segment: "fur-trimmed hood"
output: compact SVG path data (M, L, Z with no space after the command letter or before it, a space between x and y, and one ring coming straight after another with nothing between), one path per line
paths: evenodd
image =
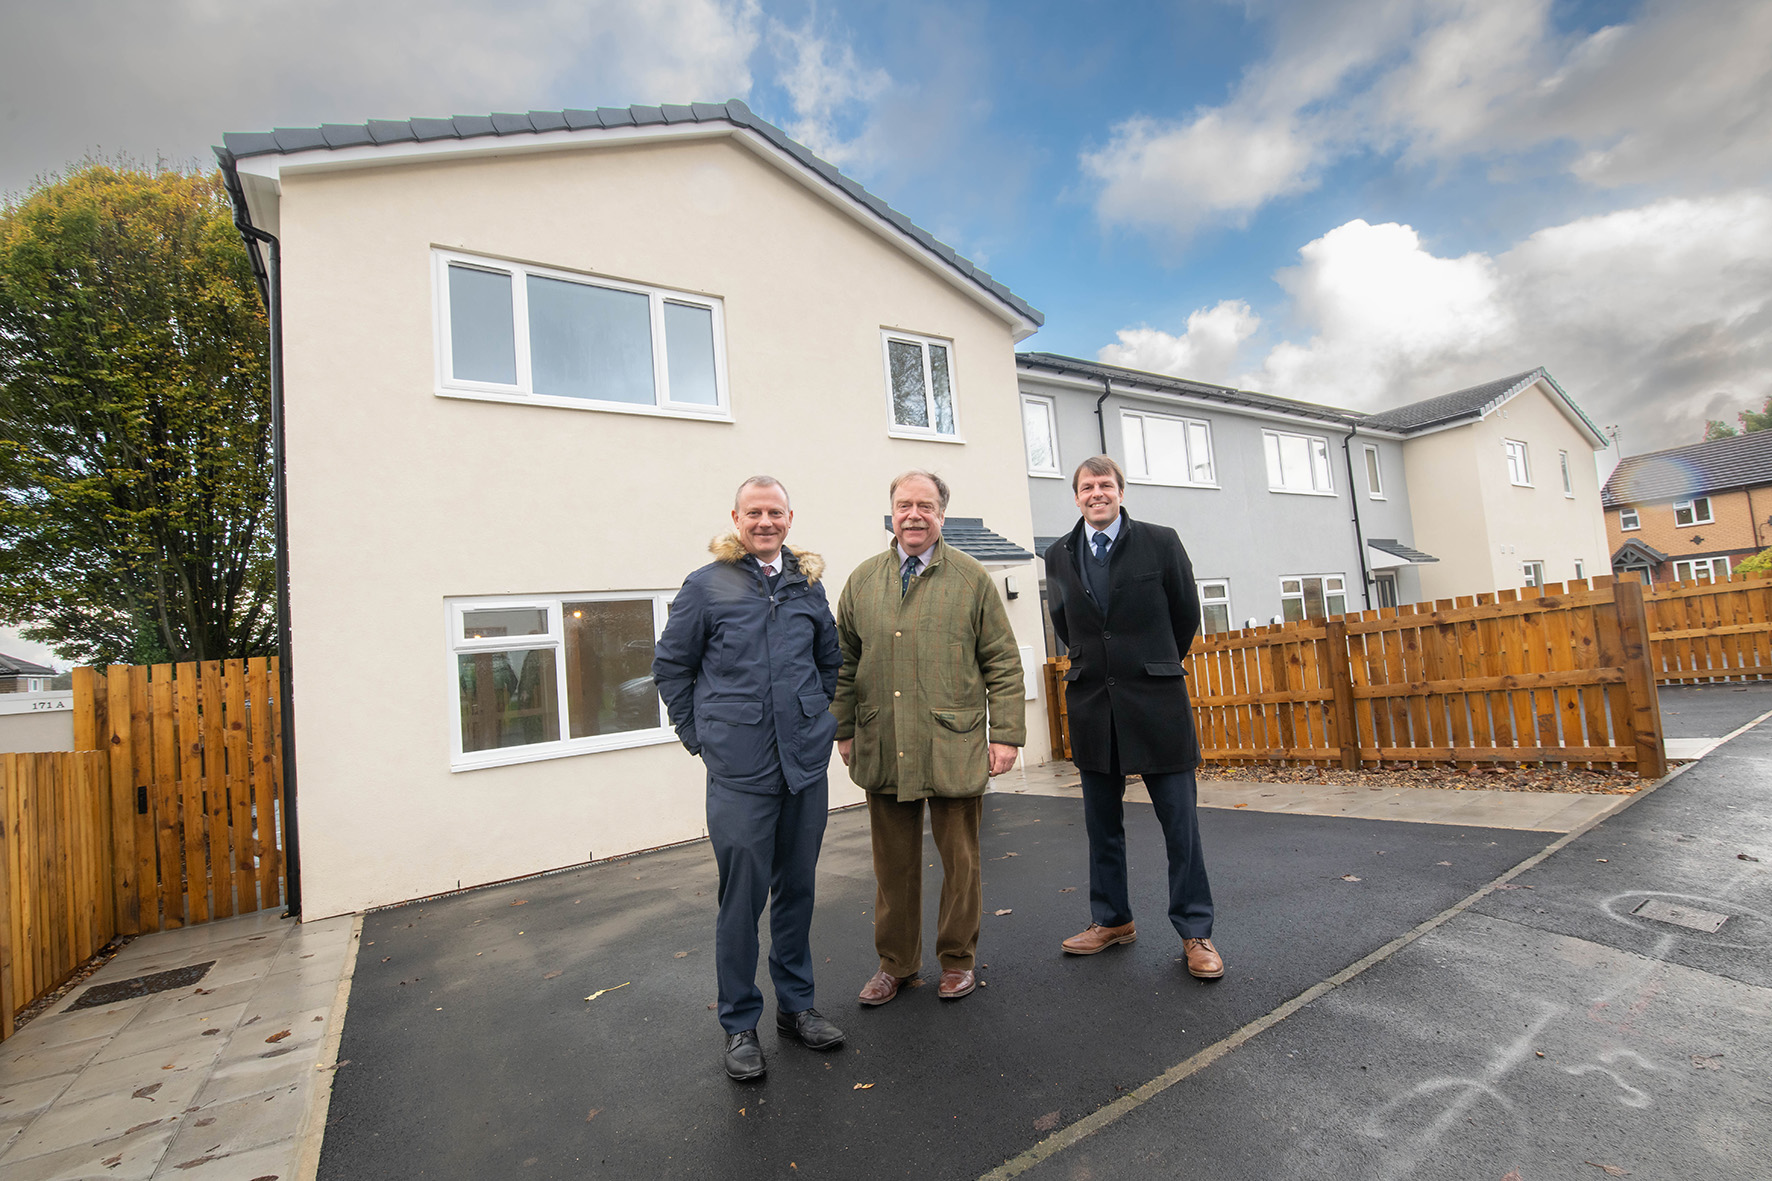
M717 560L734 565L748 554L736 533L728 533L711 539L708 548ZM825 569L824 559L816 553L794 546L783 546L784 550L792 554L796 560L800 571L811 585L818 583Z

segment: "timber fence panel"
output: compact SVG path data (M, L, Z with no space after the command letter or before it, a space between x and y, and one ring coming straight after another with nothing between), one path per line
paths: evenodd
M1658 683L1702 683L1719 681L1772 679L1772 575L1734 572L1725 580L1660 584L1643 590L1650 631L1652 669Z

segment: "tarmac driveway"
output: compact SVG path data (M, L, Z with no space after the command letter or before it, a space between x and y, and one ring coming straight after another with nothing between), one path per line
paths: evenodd
M1129 845L1141 940L1091 958L1064 957L1057 944L1087 923L1086 840L1074 800L996 794L987 798L982 989L960 1002L938 1002L932 983L865 1011L853 997L876 966L870 931L873 891L864 812L833 814L823 856L814 940L822 1011L850 1033L846 1047L824 1055L778 1039L765 1016L766 1080L735 1085L721 1073L712 961L715 868L705 842L368 915L364 924L319 1174L321 1178L846 1177L977 1177L1137 1087L1454 904L1554 840L1554 834L1223 810L1200 813L1229 974L1215 985L1189 978L1164 915L1161 843L1147 805L1128 805ZM930 932L939 869L930 868L924 894Z

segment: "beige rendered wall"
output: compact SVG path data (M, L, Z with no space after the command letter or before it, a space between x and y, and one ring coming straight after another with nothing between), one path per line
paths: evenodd
M707 559L706 540L729 525L730 496L741 478L766 470L788 484L797 516L789 542L823 553L832 603L851 568L886 545L887 481L913 465L941 471L955 489L950 515L979 517L1026 548L1033 543L1009 325L737 143L723 139L285 176L281 210L285 281L293 642L305 914L319 917L705 835L703 767L675 742L452 774L449 765L455 677L445 645L446 596L672 589ZM435 395L432 245L717 295L723 299L733 423L450 399ZM951 338L962 445L888 438L881 327ZM1043 653L1037 594L1007 604L1022 642ZM1030 764L1047 758L1043 701L1029 701ZM833 761L832 806L862 799ZM1032 564L1004 572L1036 587Z
M1575 577L1575 561L1580 559L1589 578L1610 573L1606 536L1591 446L1540 383L1526 389L1478 423L1422 436L1405 444L1405 458L1418 547L1442 559L1421 569L1423 595L1430 600L1524 586L1523 562L1543 561L1548 582L1563 582ZM1527 443L1533 487L1517 487L1510 482L1504 440ZM1573 497L1564 494L1558 451L1568 451Z

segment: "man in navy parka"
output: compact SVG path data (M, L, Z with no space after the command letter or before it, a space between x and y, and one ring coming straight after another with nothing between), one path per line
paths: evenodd
M724 1070L736 1080L763 1076L765 1065L756 1030L764 1002L755 980L759 949L758 920L772 893L769 967L777 999L777 1032L819 1050L840 1045L845 1035L816 1011L809 935L817 861L828 816L828 771L837 723L829 709L842 659L822 577L824 562L817 554L784 546L793 515L785 488L771 476L756 476L740 485L732 515L735 530L709 544L716 560L690 574L672 604L669 619L656 648L652 674L680 740L707 768L707 825L720 876L715 941L719 1018L726 1035Z

